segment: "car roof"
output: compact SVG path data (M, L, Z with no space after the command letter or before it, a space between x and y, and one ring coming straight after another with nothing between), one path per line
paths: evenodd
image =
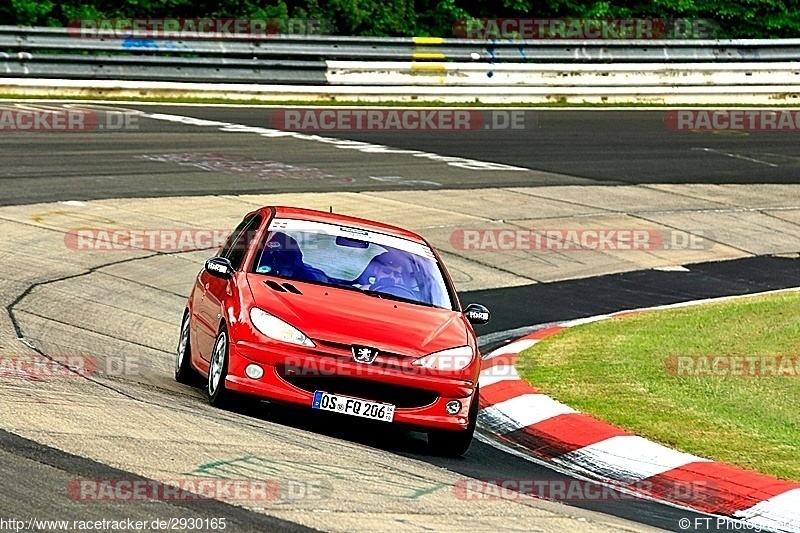
M426 241L419 235L411 231L395 226L371 220L341 214L309 209L285 206L266 206L260 209L268 216L270 209L274 209L276 218L284 218L299 219L325 223L344 224L351 227L379 232L418 242L427 245Z

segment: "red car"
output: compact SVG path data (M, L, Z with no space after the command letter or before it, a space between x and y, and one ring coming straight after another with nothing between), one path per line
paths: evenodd
M208 260L196 279L182 320L174 377L181 383L191 383L198 373L206 378L210 404L227 407L240 394L404 426L427 432L430 449L439 455L461 456L471 443L477 417L480 357L473 325L489 321L489 311L475 303L463 309L440 257L421 236L403 229L359 218L291 207L264 207L245 216L216 256Z

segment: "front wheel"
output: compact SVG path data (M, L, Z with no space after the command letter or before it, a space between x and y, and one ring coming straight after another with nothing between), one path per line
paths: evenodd
M433 454L448 457L460 457L466 453L472 441L476 425L479 405L479 396L477 388L476 388L469 411L468 418L468 426L466 430L456 431L432 430L428 432L428 441L429 449Z
M192 385L198 385L199 378L198 374L191 365L190 325L190 314L188 308L185 312L181 325L180 334L177 350L174 376L176 381L183 384Z
M212 353L208 374L207 391L210 404L216 407L224 408L230 406L233 393L225 387L225 380L228 371L229 353L229 342L227 332L224 326L223 326L217 336Z

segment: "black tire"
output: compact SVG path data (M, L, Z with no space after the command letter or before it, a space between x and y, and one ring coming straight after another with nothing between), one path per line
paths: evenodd
M181 324L180 334L177 348L175 370L174 376L176 381L180 383L195 386L199 384L200 380L200 376L191 364L191 348L189 336L189 312L187 308L184 314Z
M206 388L210 404L223 409L231 406L234 395L234 393L225 387L225 380L228 371L229 353L229 340L227 330L223 323L215 340L211 357Z
M440 431L432 430L428 432L428 441L429 449L432 454L447 457L459 457L465 454L469 448L472 441L476 425L479 405L479 397L477 387L476 389L468 416L468 426L466 430L460 431Z

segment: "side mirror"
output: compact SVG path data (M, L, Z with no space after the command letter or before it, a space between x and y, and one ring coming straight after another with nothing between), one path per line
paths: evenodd
M228 259L223 257L214 257L207 260L205 264L205 269L210 275L225 279L231 278L234 272L232 265Z
M464 310L464 315L471 324L476 325L483 325L489 322L490 318L490 312L485 306L474 303L468 305Z

